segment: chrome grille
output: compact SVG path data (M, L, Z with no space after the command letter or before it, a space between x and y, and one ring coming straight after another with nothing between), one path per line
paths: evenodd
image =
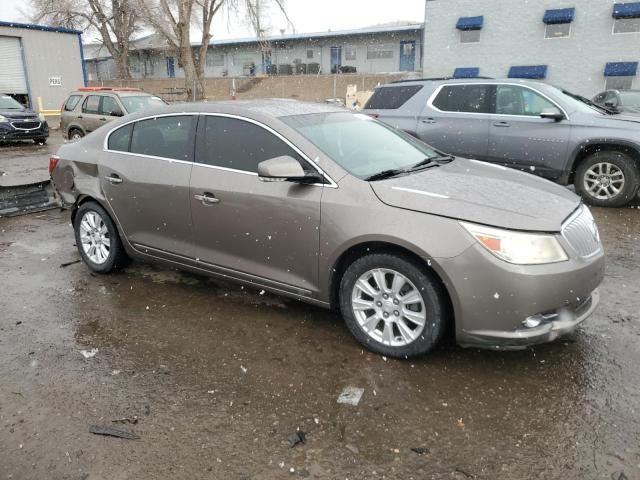
M591 213L587 207L582 206L567 219L563 225L562 230L562 235L569 244L576 252L580 256L583 258L591 257L601 251L602 247L597 227Z
M21 130L34 130L40 128L41 124L39 121L15 121L10 124L16 129Z

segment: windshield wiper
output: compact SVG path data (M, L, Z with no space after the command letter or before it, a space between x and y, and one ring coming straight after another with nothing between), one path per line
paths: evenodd
M440 165L446 163L453 161L455 157L447 155L440 156L428 157L421 161L411 166L409 170L412 171L422 168L427 168Z
M589 106L596 108L605 112L609 114L617 114L620 112L616 109L614 109L601 105L597 104L583 96L566 91L562 92L577 100Z
M380 180L393 177L408 172L404 169L389 169L377 173L365 178L366 181L371 181Z

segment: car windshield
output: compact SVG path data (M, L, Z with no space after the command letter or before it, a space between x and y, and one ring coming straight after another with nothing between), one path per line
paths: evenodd
M562 96L564 101L565 102L573 106L576 110L587 113L593 113L593 111L603 114L608 115L616 113L613 109L596 104L587 98L581 95L573 93L569 91L555 87L549 87L554 89L556 94Z
M138 96L121 96L120 99L126 109L127 113L131 113L143 110L165 106L166 104L161 98L153 96L147 95L142 95Z
M0 96L0 110L22 110L23 106L18 102L11 97L6 95L2 95L4 96Z
M368 178L385 171L398 170L408 170L420 163L431 158L440 158L442 154L407 134L387 126L366 115L337 112L329 113L288 116L280 119L295 129L346 170L357 177Z
M640 91L621 91L619 94L621 99L621 103L623 106L636 107L640 107Z

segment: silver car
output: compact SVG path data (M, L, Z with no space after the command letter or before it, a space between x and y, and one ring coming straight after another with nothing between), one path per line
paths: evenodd
M131 115L102 128L77 143L63 145L50 163L51 176L63 205L71 209L78 251L91 271L105 273L125 264L130 257L231 280L339 311L356 339L371 350L389 356L406 358L424 354L435 347L448 329L462 346L516 348L548 341L573 330L595 310L604 267L603 251L593 217L576 195L549 181L495 165L445 155L410 136L362 114L352 114L338 107L281 100L184 105Z

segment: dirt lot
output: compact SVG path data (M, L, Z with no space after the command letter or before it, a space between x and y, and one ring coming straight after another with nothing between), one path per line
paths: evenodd
M296 302L170 270L137 264L116 275L95 276L81 263L61 266L78 259L67 213L58 211L0 220L0 479L269 479L292 478L337 479L639 479L640 474L640 208L595 211L609 258L600 309L576 334L555 343L520 352L465 350L449 344L428 357L412 362L388 360L360 349L335 314ZM91 424L135 432L139 441L100 436L88 432ZM336 399L346 385L365 388L359 406L337 404ZM306 444L290 448L286 437L299 428L308 434ZM80 351L96 348L95 357L85 359Z

